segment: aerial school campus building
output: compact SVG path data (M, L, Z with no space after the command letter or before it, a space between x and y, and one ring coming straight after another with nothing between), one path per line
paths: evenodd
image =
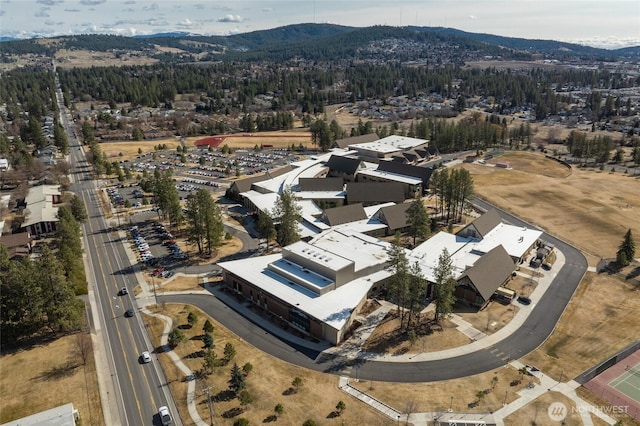
M376 238L383 235L391 235L407 226L405 198L416 192L424 193L432 170L389 158L389 152L401 145L399 157L406 158L406 149L426 146L425 141L404 139L392 139L388 149L384 139L367 145L366 156L369 160L377 155L369 148L382 146L378 164L362 161L362 143L293 164L283 173L272 173L261 181L255 177L232 187L230 194L252 210L270 212L279 193L285 188L292 188L303 218L298 228L303 240L282 248L281 253L217 263L223 269L223 282L226 287L286 324L314 338L338 345L344 338L360 309L369 297L380 294L391 274L387 269L390 243ZM490 210L454 234L440 232L406 253L411 265L417 261L427 282L427 298L432 299L435 268L444 249L449 253L457 283L455 293L458 300L480 309L509 281L515 268L539 242L541 231L505 224L495 210ZM318 207L319 200L334 207L323 210ZM366 186L349 190L356 183ZM388 166L393 161L399 166ZM327 177L333 180L320 182Z

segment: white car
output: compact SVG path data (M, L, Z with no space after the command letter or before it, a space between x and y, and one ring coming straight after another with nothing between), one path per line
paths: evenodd
M161 424L164 426L169 425L172 423L172 419L167 406L160 406L158 410L159 418L160 416Z
M152 361L151 360L150 354L148 351L144 351L141 355L140 357L142 362L144 363L148 363Z

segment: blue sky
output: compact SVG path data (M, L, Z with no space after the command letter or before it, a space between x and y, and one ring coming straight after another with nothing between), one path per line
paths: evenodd
M549 39L610 48L640 45L640 0L634 0L351 0L338 1L328 0L255 0L251 1L237 0L217 1L197 0L0 0L0 35L22 38L41 36L99 33L134 35L173 31L185 31L205 35L224 35L272 28L292 24L315 22L360 27L376 25L404 26L409 25L450 27L466 31L535 39Z

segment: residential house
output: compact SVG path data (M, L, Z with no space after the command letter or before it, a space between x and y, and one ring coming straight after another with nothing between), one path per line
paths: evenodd
M55 231L59 220L57 216L58 209L57 205L61 203L61 196L60 187L56 185L42 185L30 188L25 201L25 220L22 225L21 228L27 231L32 235L38 235Z

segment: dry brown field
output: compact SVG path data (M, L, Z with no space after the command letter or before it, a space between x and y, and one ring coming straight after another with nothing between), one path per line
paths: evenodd
M81 415L83 425L103 425L104 421L98 387L95 363L91 352L86 365L82 365L81 358L74 354L76 335L67 335L45 343L1 355L0 363L0 424L72 402Z
M136 53L130 54L122 54L119 58L112 52L95 52L84 50L72 50L60 49L55 54L55 58L56 66L62 68L78 68L124 66L136 66L153 64L159 61L153 58L148 57L142 54L138 55Z
M620 173L603 172L575 167L570 170L540 154L528 152L508 152L492 161L508 163L512 170L491 167L474 164L465 164L461 166L469 170L473 176L476 193L481 197L527 221L540 226L548 232L561 238L587 253L590 265L594 266L600 258L613 258L626 230L631 228L633 235L640 235L640 178Z
M413 343L409 341L405 332L401 332L400 317L393 310L375 329L363 345L364 350L370 352L393 354L412 354L444 350L461 346L470 343L470 339L458 331L455 324L448 320L444 319L440 321L440 325L434 326L430 323L433 319L433 313L429 312L422 315L414 329L416 333L416 339Z
M238 338L209 317L215 328L213 333L215 344L214 350L219 360L224 357L223 350L226 343L231 342L238 353L229 364L219 367L204 381L198 381L196 403L200 416L208 422L209 414L202 389L208 386L213 386L212 394L221 400L214 401L215 425L231 425L235 419L243 417L247 419L253 424L260 424L273 414L275 405L281 403L284 408L284 414L276 420L278 425L300 425L305 419L314 419L319 425L332 424L343 420L345 425L392 425L396 423L352 399L338 389L338 380L337 376L314 372L283 362L264 353ZM202 358L188 356L202 351L202 342L199 336L203 334L202 328L207 316L196 308L169 304L160 312L175 319L174 326L182 325L188 340L177 347L176 352L190 369L197 370L202 367ZM251 363L254 370L247 376L247 389L254 400L243 413L233 416L228 415L240 406L237 399L224 400L233 363L237 363L241 367L247 363ZM186 407L186 384L182 375L170 360L167 354L160 353L159 357L177 402L181 415L186 424L190 423ZM160 320L152 317L145 316L154 345L158 347L160 334L164 326ZM347 408L338 420L329 418L339 400L344 400ZM190 329L186 320L189 310L198 313L200 320ZM304 382L296 394L288 392L294 377L300 377Z

